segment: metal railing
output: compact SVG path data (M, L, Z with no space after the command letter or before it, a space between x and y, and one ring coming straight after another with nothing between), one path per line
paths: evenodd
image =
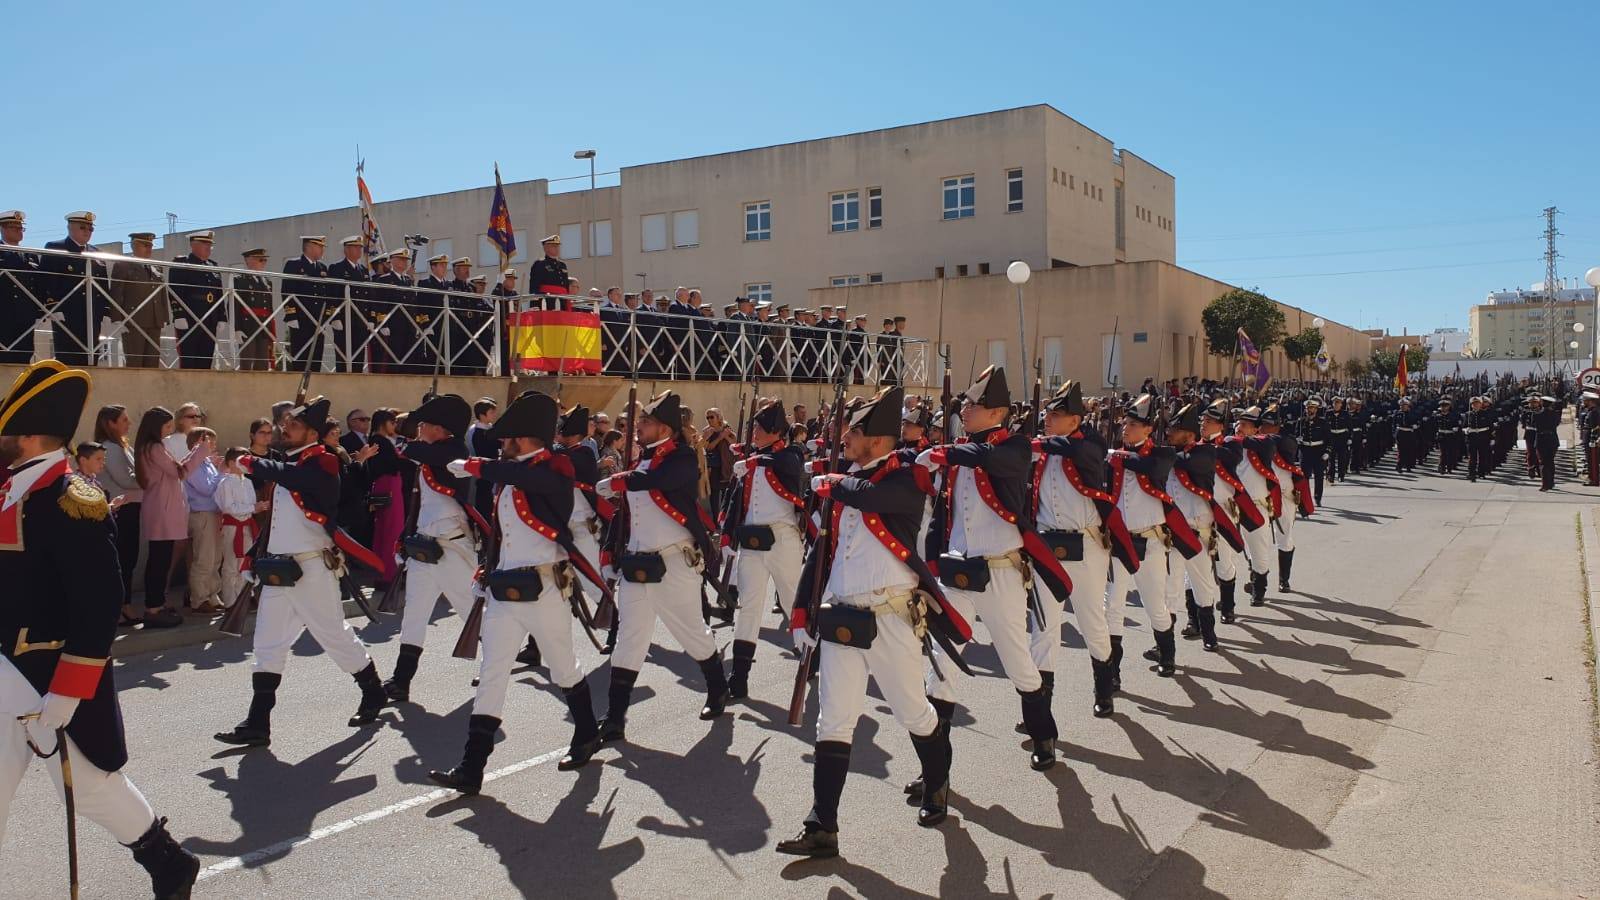
M0 362L22 363L51 356L72 365L231 370L322 371L472 375L504 374L506 314L545 307L599 311L602 325L602 372L609 375L706 380L832 381L844 366L857 384L927 384L928 350L922 339L780 323L705 318L609 306L589 297L537 295L499 296L392 280L350 281L286 273L130 257L94 251L82 253L0 246Z

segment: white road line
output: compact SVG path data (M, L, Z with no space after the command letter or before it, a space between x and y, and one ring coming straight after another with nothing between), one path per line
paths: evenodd
M423 794L332 824L315 829L309 833L209 865L200 871L197 880L201 880L266 861L308 844L437 800L459 795L455 790L439 788ZM488 783L560 758L567 751L563 748L512 764L485 775L483 782Z

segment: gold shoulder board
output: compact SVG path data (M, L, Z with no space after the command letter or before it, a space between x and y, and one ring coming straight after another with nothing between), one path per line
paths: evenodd
M66 486L58 502L62 510L71 518L104 521L110 515L110 505L105 492L87 479L77 475L68 475Z

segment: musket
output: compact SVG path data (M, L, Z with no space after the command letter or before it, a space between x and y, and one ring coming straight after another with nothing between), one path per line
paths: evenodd
M1116 385L1112 378L1112 371L1114 366L1120 320L1120 316L1116 316L1114 320L1113 338L1108 356L1105 383L1112 386L1115 390Z
M814 640L818 632L818 620L824 586L831 565L832 523L833 498L830 493L820 504L818 532L814 545L815 561L810 595L806 601L806 631ZM815 659L817 648L814 642L803 653L797 670L789 708L788 721L791 726L799 726L803 720L810 675ZM835 389L833 415L833 441L826 470L829 475L837 470L843 443L846 370L841 359Z

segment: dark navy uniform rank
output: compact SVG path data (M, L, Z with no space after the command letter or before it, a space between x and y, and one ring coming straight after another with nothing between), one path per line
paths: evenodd
M61 251L73 255L43 254L40 258L38 283L43 287L43 296L38 296L51 311L61 317L53 324L55 356L64 364L73 365L87 364L96 342L96 329L105 309L105 300L89 289L85 279L87 268L82 256L89 248L69 237L45 243L44 249Z
M446 285L451 294L447 299L449 308L449 365L445 371L463 374L482 374L486 372L488 359L487 349L493 345L494 335L492 320L494 315L492 305L487 299L476 295L470 282L464 279L454 278ZM435 329L435 341L439 342L440 353L444 352L443 333ZM458 259L457 266L463 261Z
M534 262L529 268L528 286L529 292L537 294L564 295L569 294L571 281L566 264L560 257L547 255ZM561 300L561 309L569 308L571 301ZM559 240L557 234L546 238L545 243L549 243L551 238L557 238L555 243L559 245Z
M120 770L129 759L110 658L123 593L109 505L103 489L72 473L66 448L34 453L31 459L5 461L11 467L0 491L0 576L7 589L7 601L0 604L0 842L16 790L35 755L62 756L46 763L59 788L69 759L75 813L104 827L149 873L156 896L186 896L199 870L198 859L177 845L138 788ZM48 359L26 369L0 403L0 437L48 437L69 444L89 393L89 375Z
M341 357L344 353L347 317L339 303L347 296L350 301L348 346L352 359L348 367L341 365L339 371L358 371L364 362L377 358L379 344L374 341L362 347L372 333L374 320L382 318L378 290L370 284L377 279L366 264L342 258L327 267L327 277L350 283L343 290L331 285L320 286L330 295L322 314L325 340L334 342ZM343 239L346 247L361 246L363 242L359 235Z
M34 301L44 302L45 296L42 282L39 276L40 264L38 256L0 242L0 363L27 364L31 357L33 347L31 333L34 323L45 313Z
M184 326L178 329L178 346L180 369L212 369L218 325L227 320L227 305L221 302L223 281L218 273L175 267L170 270L168 279L174 296L173 322L175 326L181 322ZM193 266L217 267L215 260L203 259L192 253L175 258L175 262Z
M1333 442L1331 414L1323 413L1319 402L1314 400L1307 404L1307 415L1299 420L1296 427L1296 441L1301 449L1299 463L1307 473L1313 485L1314 499L1317 504L1321 504L1326 469L1327 457Z
M319 327L325 316L332 318L334 303L330 291L331 285L304 279L317 278L329 278L329 268L319 260L314 262L303 254L285 262L283 269L285 275L303 277L283 279L282 286L285 319L288 330L288 346L293 366L304 365L307 351L320 362L321 349L331 338L331 328L324 328L319 336ZM322 238L303 238L302 242L322 242Z
M417 296L411 274L399 274L391 271L374 279L377 301L369 311L369 320L378 334L371 344L371 358L381 372L415 372L432 370L431 347L419 340Z
M442 350L445 331L443 317L444 300L442 292L448 289L448 282L435 276L430 274L417 280L412 306L408 311L420 346L407 362L413 365L425 365L431 367Z

